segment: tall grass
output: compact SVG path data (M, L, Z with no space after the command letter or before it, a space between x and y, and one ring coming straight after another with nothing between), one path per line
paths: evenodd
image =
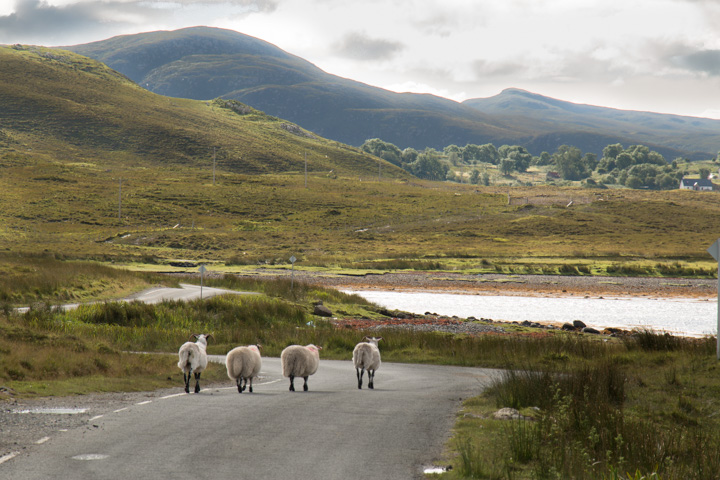
M705 409L698 405L699 398L709 398L700 388L717 391L718 386L710 387L704 383L715 368L712 358L711 339L668 339L665 334L643 331L623 343L623 347L612 355L576 358L571 362L537 363L504 372L486 391L484 396L497 407L511 407L531 412L532 420L516 420L502 427L504 445L491 461L486 460L483 469L487 470L487 464L514 467L518 478L549 479L565 478L588 479L701 479L720 478L720 460L716 454L707 455L699 452L717 452L720 436L714 416L715 407ZM466 443L459 448L459 471L467 473L460 478L488 478L481 475ZM672 383L666 378L669 370L675 371ZM673 405L666 397L680 395ZM663 360L659 354L677 356ZM662 414L650 414L659 407ZM467 435L471 438L479 432L475 430ZM679 375L687 370L691 375Z

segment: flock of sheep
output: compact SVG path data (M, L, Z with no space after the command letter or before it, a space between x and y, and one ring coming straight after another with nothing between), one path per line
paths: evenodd
M236 382L239 394L249 387L249 392L253 392L252 381L259 376L262 363L259 344L233 348L226 356L226 365L228 377ZM281 354L282 375L290 380L289 391L295 391L294 382L295 377L302 377L304 381L303 390L308 392L308 377L318 370L320 347L311 344L306 346L292 345L285 348ZM207 366L208 360L206 351L207 341L213 335L195 334L195 342L188 341L181 346L178 353L179 357L178 367L184 372L185 392L189 394L190 382L193 375L195 379L194 393L200 392L199 380L202 372ZM381 358L378 343L383 337L364 337L363 341L355 346L352 357L358 380L358 389L361 389L365 370L368 372L368 387L373 390L375 372L381 364Z

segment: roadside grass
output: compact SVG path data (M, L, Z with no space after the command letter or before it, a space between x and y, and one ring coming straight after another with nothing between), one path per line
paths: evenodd
M619 342L596 349L594 344L585 349L575 346L575 350L553 361L533 362L507 370L481 395L467 400L458 418L453 439L448 446L448 459L454 468L439 478L526 479L706 479L720 477L720 460L713 454L720 446L720 404L717 399L720 392L714 339L689 339L642 331ZM492 413L505 406L518 409L523 418L512 420L495 420ZM590 343L587 339L578 336L579 343Z
M173 281L170 277L134 272L94 262L63 259L53 254L18 254L0 253L0 305L19 306L40 303L60 304L104 300L126 296L155 284L172 285Z

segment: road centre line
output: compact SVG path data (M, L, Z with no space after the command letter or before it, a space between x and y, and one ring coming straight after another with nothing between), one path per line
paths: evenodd
M50 438L46 436L36 441L35 444L39 445L44 443L51 439Z
M152 403L152 400L148 400L141 402L135 404L138 405L144 405Z
M113 411L113 413L118 413L126 410L130 407L123 407L125 408L121 408Z
M88 421L93 421L103 417L105 415L103 414L99 415L98 415L89 419Z
M10 460L20 454L20 452L12 452L10 453L5 455L1 457L0 458L0 464L4 463Z

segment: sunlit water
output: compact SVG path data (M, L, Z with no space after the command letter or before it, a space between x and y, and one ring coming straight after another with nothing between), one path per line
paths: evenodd
M580 320L594 328L615 327L626 329L645 328L688 336L716 335L717 329L717 304L715 300L703 300L683 298L654 299L646 298L599 298L502 296L407 292L369 291L346 290L346 292L358 294L370 301L387 308L422 314L429 312L447 316L486 318L503 321L528 321L542 323L562 323Z

